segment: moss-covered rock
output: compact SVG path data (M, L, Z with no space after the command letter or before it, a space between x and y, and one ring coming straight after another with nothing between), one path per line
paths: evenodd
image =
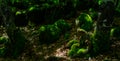
M46 26L41 26L39 30L39 38L41 43L50 43L56 41L60 36L61 32L59 31L61 31L57 26L51 25L44 25Z
M62 30L62 32L66 32L67 31L71 28L70 24L65 21L66 20L61 19L57 21L53 24Z
M85 29L87 31L88 31L92 30L93 26L93 22L91 17L87 14L85 13L81 13L79 17L77 19L79 20L79 24L80 28Z

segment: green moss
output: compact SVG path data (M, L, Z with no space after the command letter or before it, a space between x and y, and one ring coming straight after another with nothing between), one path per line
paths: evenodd
M110 36L115 37L118 39L120 39L120 27L115 27L117 28L112 28L110 34Z
M89 14L90 16L93 20L97 20L98 16L98 11L97 13L94 9L90 8L89 10Z
M4 47L0 47L0 57L3 57L5 54L6 48Z
M4 37L0 37L0 44L3 44L7 42L8 41L7 38Z
M62 30L62 32L66 32L67 31L71 28L70 24L68 24L65 20L61 19L57 21L53 24Z
M77 55L80 57L83 57L87 54L88 50L89 49L81 48L77 51Z
M41 26L39 30L39 38L41 43L50 43L56 41L60 36L61 32L59 31L61 31L57 26L51 25L44 25L46 26Z
M70 35L70 32L66 32L64 36L65 41L66 40L69 39Z
M1 38L0 36L0 57L6 56L5 55L7 50L6 49L6 44L8 43L8 39L7 38L2 36Z
M81 14L78 18L79 20L80 28L85 29L87 31L88 31L92 30L93 24L92 18L87 14L85 13L81 13Z
M25 10L22 10L18 11L14 14L17 16L18 15L25 14L27 12Z
M37 8L34 6L31 7L27 10L31 11Z
M68 47L70 47L74 44L79 43L79 41L77 40L70 40L67 44Z
M87 49L83 48L80 48L77 52L77 54L83 54L87 53Z
M79 49L79 43L76 43L72 45L71 48L68 53L68 56L72 57L76 56L76 54Z
M61 20L56 21L54 24L50 25L45 25L40 27L38 31L39 31L39 38L41 43L50 43L55 41L60 37L61 33L64 33L65 32L70 29L70 25L68 23L61 19ZM61 31L62 31L62 32L61 32Z
M74 43L71 47L72 50L74 50L78 48L79 48L80 44L78 43Z

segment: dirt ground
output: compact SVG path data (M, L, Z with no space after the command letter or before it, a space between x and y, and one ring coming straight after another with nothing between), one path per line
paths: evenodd
M64 35L60 35L62 36L57 41L53 43L48 45L49 44L45 45L47 44L40 44L39 42L37 30L39 27L40 26L36 27L33 27L33 28L29 26L23 27L20 28L24 34L27 40L28 38L28 41L26 43L26 45L24 51L17 59L9 58L10 57L6 58L2 58L1 56L0 61L119 61L120 59L120 41L118 40L112 40L114 41L112 45L111 46L111 50L102 54L99 54L99 55L95 57L83 58L70 58L67 54L67 53L69 50L70 49L66 48L66 45L69 40L74 39L74 36L76 32L74 24L74 20L76 19L72 18L69 20L67 20L68 22L72 24L72 29L69 31L68 32L70 35L68 39L64 39ZM0 29L0 36L4 36L7 37L7 33L6 35L4 27L1 26Z

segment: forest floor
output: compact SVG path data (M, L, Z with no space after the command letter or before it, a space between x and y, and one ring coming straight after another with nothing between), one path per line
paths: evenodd
M24 51L17 59L7 58L0 58L0 61L120 61L120 41L118 40L114 40L113 44L111 46L111 50L102 54L99 54L99 55L95 57L83 58L70 58L67 54L69 50L70 49L66 48L67 42L70 40L74 39L74 36L76 32L75 27L74 25L73 25L71 30L67 32L70 34L70 35L68 39L66 39L65 40L64 35L60 35L62 36L57 41L53 43L48 45L44 44L39 44L39 39L38 35L37 30L39 27L40 26L36 27L32 27L32 28L29 26L24 27L20 27L20 28L24 34L26 38L27 39L29 40L27 41L26 44ZM7 38L4 27L0 27L0 35L6 36ZM70 20L67 20L68 22L73 24L75 20L75 18L71 18Z

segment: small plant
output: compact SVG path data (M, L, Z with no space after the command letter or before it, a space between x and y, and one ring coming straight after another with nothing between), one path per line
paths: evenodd
M88 31L92 30L93 26L93 22L92 19L89 15L85 13L81 13L81 14L77 19L79 20L79 24L80 28L84 29L84 30Z

